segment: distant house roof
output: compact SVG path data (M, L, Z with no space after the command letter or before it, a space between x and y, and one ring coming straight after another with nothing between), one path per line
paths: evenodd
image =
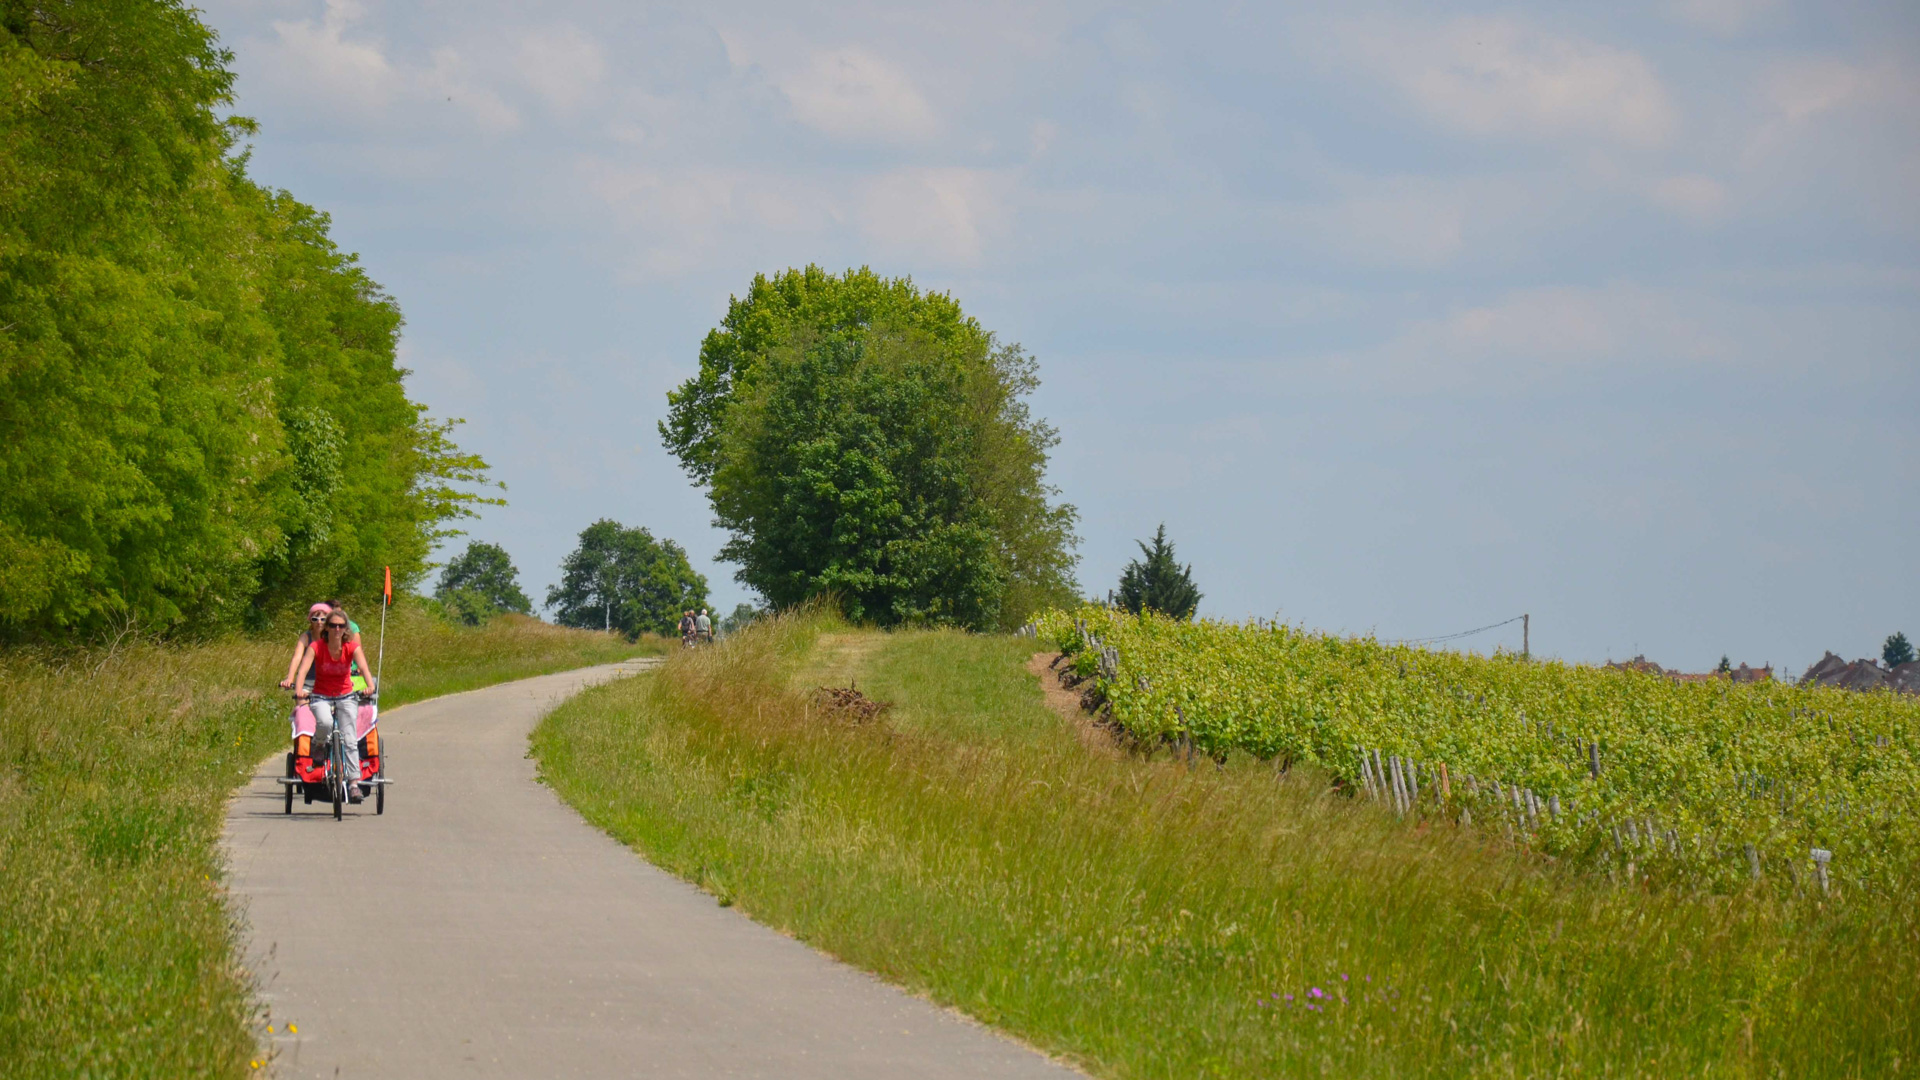
M1920 661L1910 662L1889 670L1875 660L1863 658L1850 663L1829 651L1802 676L1801 683L1861 691L1884 689L1905 693L1920 695Z
M1631 660L1606 664L1609 669L1661 675L1677 683L1708 683L1723 679L1736 683L1755 683L1771 680L1774 676L1770 664L1756 669L1745 663L1727 672L1689 673L1666 669L1642 655L1638 655Z

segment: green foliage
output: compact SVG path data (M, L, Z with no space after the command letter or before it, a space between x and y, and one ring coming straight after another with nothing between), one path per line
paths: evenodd
M460 453L405 395L393 354L401 319L396 307L328 237L326 216L248 181L235 141L253 126L216 115L231 102L230 56L178 0L100 0L86 4L0 4L0 230L0 593L0 638L56 639L136 626L160 630L186 623L206 632L261 618L295 599L336 592L366 594L389 564L402 585L419 578L435 534L477 498L450 485L477 479L483 464Z
M1202 596L1191 578L1191 566L1181 566L1176 560L1172 543L1167 538L1164 522L1158 528L1151 547L1136 540L1145 560L1131 560L1123 571L1114 601L1121 609L1136 615L1148 610L1183 620L1192 617Z
M299 628L283 623L271 639L227 638L215 644L158 643L131 637L110 649L0 649L0 860L0 1074L10 1078L135 1077L258 1077L248 1064L259 1057L257 980L242 967L236 908L224 882L220 838L230 796L269 752L286 746L288 699L271 689ZM392 609L382 701L389 708L423 697L633 656L639 648L615 638L504 615L478 631L448 626L404 598ZM376 622L363 628L369 648L378 648Z
M604 518L581 532L577 549L562 562L562 581L549 589L545 605L555 611L555 621L562 626L616 630L632 638L644 633L673 635L683 611L705 607L708 587L704 577L693 570L684 550L671 539L656 540L644 527L629 528Z
M1916 651L1903 632L1896 632L1888 637L1883 644L1883 660L1890 668L1913 662Z
M719 621L718 630L721 635L727 635L741 631L756 620L764 616L765 612L749 603L743 602L738 604L732 612Z
M779 351L763 360L752 396L736 405L712 488L717 522L735 534L721 554L743 565L738 576L780 608L826 592L838 594L849 617L889 625L905 622L947 622L970 626L992 625L1005 594L1006 574L996 559L987 509L972 496L967 471L971 432L966 369L918 339L873 332L861 339L824 341Z
M891 324L917 330L960 355L985 350L991 337L946 294L920 292L908 278L885 279L864 268L835 277L817 266L772 275L755 274L745 298L732 298L722 323L701 342L699 374L668 395L670 412L659 428L668 448L698 482L709 482L717 468L726 414L756 377L762 360L777 348L791 344L797 334L825 340L858 340L875 324Z
M468 625L477 625L495 613L508 612L531 614L532 606L519 585L518 573L504 547L475 540L459 555L453 558L443 569L435 595L455 616Z
M1729 656L1723 655L1715 669L1718 674L1729 674L1732 670Z
M1282 626L1184 622L1090 606L1074 614L1051 612L1040 621L1042 638L1077 639L1076 620L1119 654L1118 676L1099 682L1114 720L1141 739L1187 741L1211 756L1236 752L1320 764L1352 786L1360 784L1362 748L1450 767L1456 801L1479 791L1491 803L1474 812L1483 821L1508 820L1534 844L1562 855L1615 859L1614 826L1630 839L1672 830L1680 843L1628 848L1618 858L1670 879L1726 887L1744 885L1750 872L1743 846L1754 844L1772 879L1785 888L1806 877L1810 848L1830 850L1832 875L1850 886L1903 894L1920 885L1920 702L1903 696L1767 683L1677 683L1656 675L1524 660L1511 654L1486 658L1307 633ZM1492 796L1491 780L1562 800L1561 816L1519 821ZM1591 776L1589 744L1599 744L1600 775Z
M907 279L884 279L865 269L834 276L812 266L755 280L702 345L700 374L672 393L661 436L689 474L708 485L717 520L734 534L723 555L742 564L738 577L780 608L828 593L839 595L851 616L887 625L920 621L978 627L1016 625L1034 610L1073 595L1074 509L1050 501L1057 493L1043 482L1047 453L1058 439L1052 428L1031 416L1024 399L1037 385L1037 367L1017 346L1000 346L947 295L921 292Z
M1440 821L1405 822L1379 804L1350 799L1312 764L1285 771L1236 753L1219 766L1116 752L1104 737L1047 710L1027 664L1031 639L944 631L862 632L822 619L779 615L711 649L678 652L657 673L588 690L547 716L531 738L542 778L596 826L769 926L1103 1077L1757 1077L1898 1075L1920 1056L1920 914L1852 892L1789 898L1761 890L1724 895L1628 885ZM893 705L876 723L824 723L813 687L849 684Z

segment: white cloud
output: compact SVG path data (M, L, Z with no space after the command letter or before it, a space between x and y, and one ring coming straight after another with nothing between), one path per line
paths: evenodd
M1374 74L1396 85L1417 107L1448 126L1481 136L1529 136L1598 135L1633 146L1655 146L1667 143L1679 126L1678 116L1650 62L1635 52L1531 29L1511 19L1458 19L1437 27L1371 21L1346 24L1336 32L1347 50Z
M1798 123L1850 106L1888 101L1913 89L1911 80L1900 70L1889 65L1871 66L1827 58L1795 61L1776 68L1767 79L1766 92L1778 115L1788 123Z
M346 0L328 0L322 20L274 21L275 41L267 47L274 53L262 69L281 87L300 90L350 106L357 111L373 111L387 104L399 80L378 43L347 40L347 28L363 13L359 5Z
M835 137L913 141L931 135L937 126L934 112L903 69L862 48L852 46L817 54L806 68L778 83L792 104L796 117L809 126Z
M1669 9L1673 16L1685 22L1724 34L1734 34L1744 29L1755 20L1780 9L1784 0L1674 0Z
M1410 267L1441 265L1462 248L1466 229L1466 212L1459 194L1421 183L1393 182L1384 184L1357 183L1355 191L1329 204L1291 205L1276 211L1275 218L1285 228L1310 235L1318 244L1359 265Z
M321 20L273 21L274 38L261 44L258 70L265 85L296 108L338 120L387 122L403 102L415 106L434 100L454 105L485 128L506 129L518 125L518 115L499 95L473 76L463 54L449 45L432 50L427 67L411 67L391 61L382 42L353 33L367 12L355 0L327 0Z
M1029 131L1029 153L1036 158L1045 154L1057 141L1060 133L1058 125L1046 119L1037 119L1031 125Z
M817 237L845 222L845 211L834 203L840 188L786 174L727 168L688 168L669 170L650 167L625 167L591 159L580 168L585 187L612 210L614 224L633 233L634 247L629 268L637 280L652 281L709 268L723 240L731 251L743 244L751 247L769 237L794 236Z
M959 168L909 168L886 173L867 183L859 213L861 234L889 250L969 264L979 261L990 236L1000 230L1005 218L1004 201L1005 175L986 170Z
M1754 127L1739 159L1753 182L1775 193L1776 205L1783 209L1794 204L1786 200L1815 197L1830 207L1844 207L1886 226L1911 229L1920 221L1920 204L1912 196L1920 176L1920 71L1906 60L1887 57L1854 61L1830 57L1805 57L1773 65L1762 77L1757 90L1766 118Z
M486 128L496 130L508 130L518 127L520 120L518 112L491 89L474 77L464 56L451 46L434 49L431 55L432 67L414 74L414 87L431 97L437 96L458 107Z
M1701 318L1694 303L1667 292L1629 284L1598 287L1551 286L1513 291L1488 304L1461 309L1440 318L1417 323L1381 347L1340 358L1338 367L1364 381L1391 389L1426 390L1437 386L1522 389L1572 370L1607 368L1644 379L1681 365L1727 362L1734 353L1726 339Z
M1692 219L1704 221L1718 217L1725 208L1728 195L1725 185L1710 177L1696 174L1669 176L1656 182L1650 194L1655 203L1673 212Z
M515 69L523 82L558 112L571 112L589 99L601 85L606 75L606 61L600 46L576 27L565 25L531 33L524 40L515 59Z

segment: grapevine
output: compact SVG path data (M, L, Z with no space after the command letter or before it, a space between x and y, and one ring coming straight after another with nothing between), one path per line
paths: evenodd
M1032 632L1070 653L1088 652L1113 721L1139 740L1172 744L1220 759L1232 752L1320 765L1350 789L1389 799L1403 812L1446 813L1554 854L1605 860L1639 873L1680 875L1726 887L1761 877L1799 889L1836 884L1882 892L1920 884L1920 701L1903 696L1771 683L1676 683L1656 675L1534 660L1508 652L1483 657L1321 634L1275 624L1191 623L1090 607L1041 616Z

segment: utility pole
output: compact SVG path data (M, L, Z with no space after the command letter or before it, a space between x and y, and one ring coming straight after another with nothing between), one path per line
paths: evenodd
M1530 659L1530 614L1523 614L1522 618L1523 624L1523 656Z

